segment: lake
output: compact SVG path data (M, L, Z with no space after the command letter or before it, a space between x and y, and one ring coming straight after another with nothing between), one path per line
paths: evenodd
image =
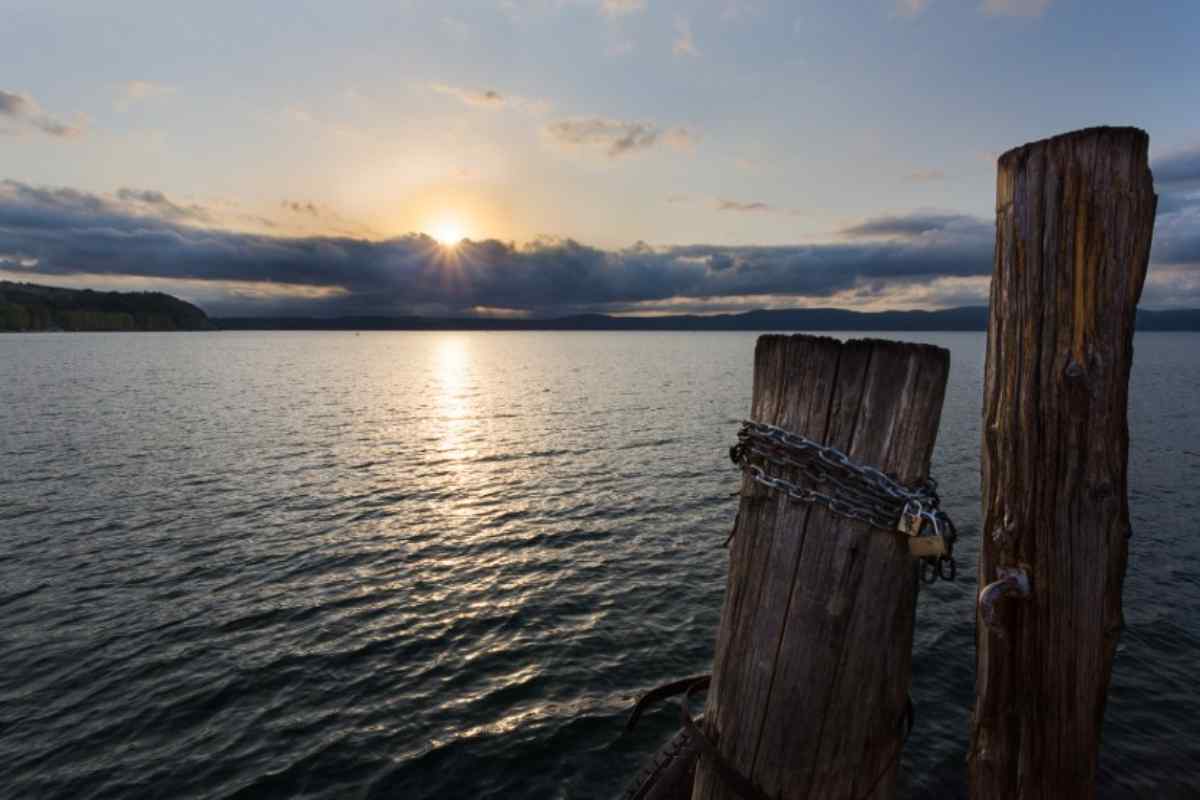
M754 333L328 333L40 334L0 336L0 784L11 798L197 797L602 798L616 796L679 721L669 703L646 717L632 736L620 735L632 701L651 685L709 669L726 575L724 540L734 520L739 475L727 455L750 398ZM1193 796L1200 770L1200 462L1200 334L1139 333L1132 380L1130 477L1133 536L1124 596L1127 625L1116 659L1100 764L1101 797ZM917 719L899 771L904 797L963 797L968 718L974 692L974 575L980 523L979 428L985 334L891 334L950 348L953 366L932 470L959 531L959 581L923 589L919 602L912 687Z

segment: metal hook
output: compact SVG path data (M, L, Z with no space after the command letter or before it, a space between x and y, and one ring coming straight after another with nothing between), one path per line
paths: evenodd
M995 624L998 601L1007 596L1014 596L1021 599L1028 597L1031 593L1031 583L1028 574L1022 566L1016 567L997 567L998 578L980 591L978 597L978 604L982 621L988 629L1003 637L1004 631Z

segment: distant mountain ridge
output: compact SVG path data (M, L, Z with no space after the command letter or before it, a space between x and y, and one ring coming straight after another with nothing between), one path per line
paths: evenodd
M585 314L552 318L516 319L474 317L348 316L330 318L312 317L247 317L209 318L201 308L162 292L102 292L0 281L0 331L30 331L279 330L363 330L570 331L909 331L986 331L988 312L987 306L970 306L931 311L918 310L863 312L832 308L757 310L735 314L629 317ZM1139 309L1136 322L1137 330L1168 331L1200 331L1200 309L1155 311Z
M215 327L202 309L162 292L101 292L0 281L0 331L148 331L211 330Z
M329 318L284 317L262 318L215 318L214 323L224 330L470 330L561 331L565 330L692 331L986 331L988 312L987 306L969 306L933 311L909 310L903 311L861 312L830 308L774 310L757 310L738 314L625 317L590 314L541 319L451 318L356 316ZM1136 322L1137 330L1176 331L1200 331L1200 308L1164 311L1139 310Z

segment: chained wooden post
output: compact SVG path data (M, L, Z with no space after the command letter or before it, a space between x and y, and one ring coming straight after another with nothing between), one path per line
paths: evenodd
M725 759L774 799L893 797L895 763L909 683L916 593L915 561L909 555L906 535L873 528L818 506L794 502L745 478L730 554L729 576L705 714L705 730ZM810 336L763 336L756 346L751 417L841 449L857 463L878 466L911 486L927 478L949 367L948 351L930 346L866 340L845 342ZM692 795L695 800L737 797L701 756ZM878 776L878 790L867 795Z
M993 619L977 623L977 683L969 759L972 798L1085 798L1094 796L1099 737L1114 653L1122 623L1121 594L1130 531L1127 494L1127 395L1136 307L1146 274L1156 203L1147 157L1148 135L1133 128L1092 128L1029 144L1004 154L998 163L996 243L987 348L982 451L983 521L979 576L981 587L1007 576L980 605ZM1028 582L1028 595L1017 590L1017 579Z

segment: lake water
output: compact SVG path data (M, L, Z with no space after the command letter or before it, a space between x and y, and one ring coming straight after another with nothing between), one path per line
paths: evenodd
M655 711L629 738L619 735L631 703L644 688L709 668L725 580L726 554L719 547L734 520L738 475L726 453L749 403L754 333L214 333L210 334L35 334L0 337L0 795L13 798L189 797L602 798L615 796L678 721L672 706ZM1200 334L1138 334L1131 400L1131 501L1134 531L1125 595L1126 621L1106 717L1100 781L1104 797L1191 797L1200 779L1200 401ZM946 507L960 525L960 581L923 591L919 602L912 691L918 713L899 778L904 797L963 796L967 723L973 693L974 568L979 530L978 448L984 334L894 335L949 347L953 368L934 465Z

